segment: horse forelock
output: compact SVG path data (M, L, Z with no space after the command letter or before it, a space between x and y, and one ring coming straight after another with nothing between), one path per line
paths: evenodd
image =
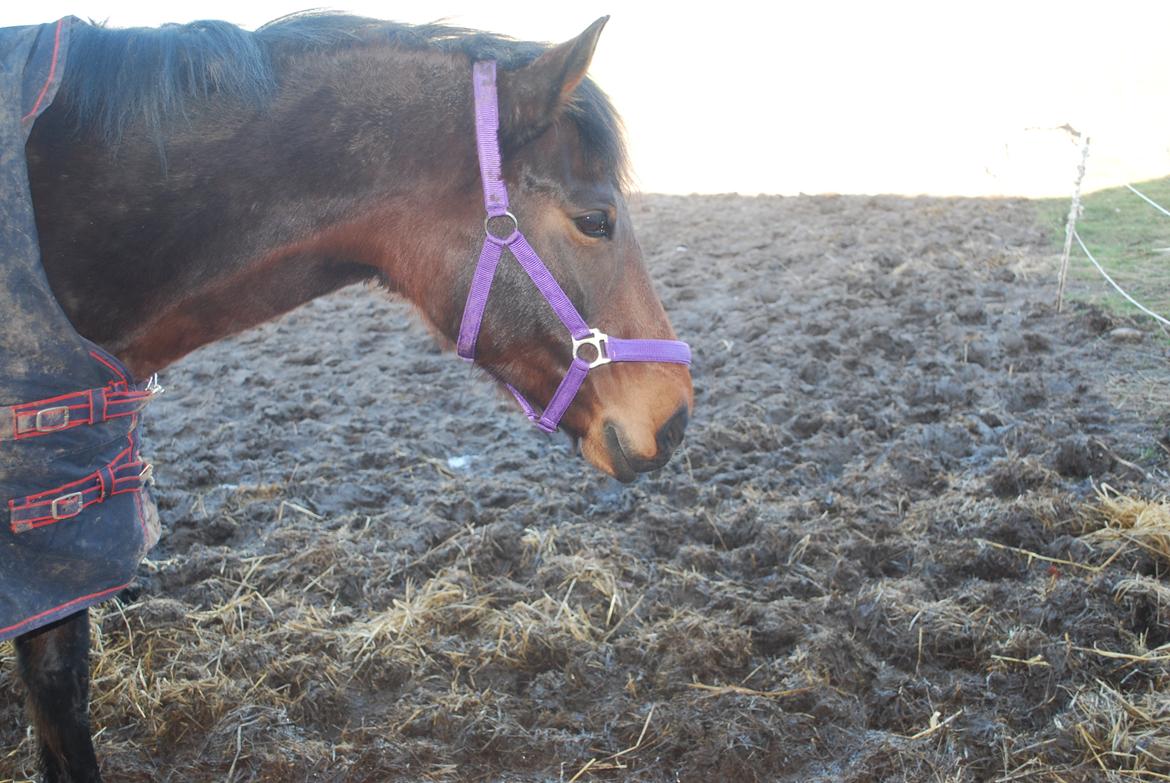
M495 59L504 71L525 66L547 49L546 45L440 24L410 25L339 14L303 13L277 19L252 32L223 21L201 21L150 28L115 29L93 24L78 24L74 30L61 95L67 102L77 131L96 134L106 145L117 146L131 126L140 123L161 148L167 123L184 121L189 102L217 95L233 98L262 110L276 93L285 63L314 52L384 45L407 51L439 51L466 56L470 61ZM563 115L577 127L585 152L626 187L629 169L620 120L604 92L587 78L577 89Z

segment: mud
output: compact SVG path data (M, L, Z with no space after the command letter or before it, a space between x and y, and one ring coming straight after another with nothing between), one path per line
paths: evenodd
M199 351L164 373L165 395L148 415L143 450L154 459L165 534L135 588L99 612L94 712L104 772L110 781L548 781L868 781L1103 780L1132 764L1166 774L1156 759L1166 727L1115 757L1095 758L1084 738L1098 732L1093 703L1150 699L1165 685L1164 663L1106 657L1167 643L1165 562L1140 547L1117 552L1093 541L1095 488L1105 484L1139 497L1164 494L1170 440L1165 341L1142 324L1079 305L1054 313L1055 268L1048 233L1027 201L830 197L652 197L634 205L642 246L678 333L695 347L696 413L682 450L662 472L623 488L576 459L563 439L543 437L470 367L438 351L404 306L371 289L346 289L260 329ZM1 651L0 780L32 775L33 755L7 645ZM1110 337L1116 326L1137 326L1144 334Z

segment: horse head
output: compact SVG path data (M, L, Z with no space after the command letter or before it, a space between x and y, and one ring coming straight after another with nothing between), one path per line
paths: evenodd
M506 243L515 259L497 249L484 282L484 255L474 270L465 254L448 253L449 261L459 268L453 280L439 274L431 282L450 287L448 292L433 291L423 299L446 306L430 318L445 338L458 342L461 355L474 359L514 393L531 418L548 431L561 424L579 443L582 454L599 469L623 481L663 466L681 441L693 404L688 348L678 341L648 276L623 192L625 160L617 121L604 96L585 76L605 18L571 41L552 48L524 66L504 71L488 86L499 93L476 104L477 122L482 124L484 112L498 109L498 150L491 149L496 127L478 127L481 180L455 199L457 215L488 209L481 234L470 239L482 241L485 254ZM592 365L576 394L563 392L567 375ZM551 284L529 265L534 263L552 275ZM568 407L550 420L546 411L568 403ZM467 225L479 227L478 221L463 217L465 242ZM544 417L527 400L546 406Z

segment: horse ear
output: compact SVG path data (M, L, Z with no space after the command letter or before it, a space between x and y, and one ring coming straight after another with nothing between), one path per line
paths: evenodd
M528 65L514 71L503 72L500 77L501 134L514 142L532 138L554 121L561 109L569 102L574 91L585 77L601 32L610 17L604 15L574 39L551 48Z

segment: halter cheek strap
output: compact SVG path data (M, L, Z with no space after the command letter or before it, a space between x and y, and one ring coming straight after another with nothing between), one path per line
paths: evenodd
M468 360L475 359L475 347L496 270L506 248L511 252L568 331L572 341L572 358L569 368L550 401L541 413L508 383L504 384L515 397L529 419L545 432L555 432L562 417L572 402L590 370L611 362L661 362L690 365L691 348L683 341L650 339L624 339L610 336L586 323L519 229L518 222L509 210L507 190L502 176L498 136L499 124L495 61L481 61L474 64L473 79L475 103L477 147L485 202L485 239L465 305L457 346L458 355ZM488 224L494 218L506 218L512 221L512 233L502 237L492 234ZM596 355L591 361L581 357L583 346L591 346Z

